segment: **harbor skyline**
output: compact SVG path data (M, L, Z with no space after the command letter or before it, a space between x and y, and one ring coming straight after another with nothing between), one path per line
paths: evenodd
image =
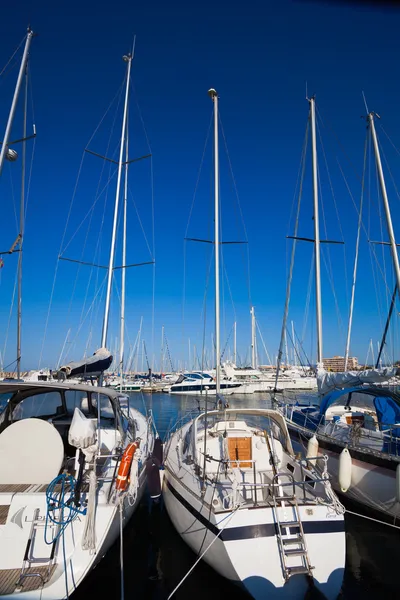
M328 237L345 240L345 249L331 249L336 298L331 295L329 276L322 266L324 355L343 355L357 223L357 214L337 164L338 157L356 205L359 201L365 128L359 116L366 114L361 94L364 90L369 108L378 111L392 140L397 144L400 120L397 109L398 86L395 75L399 13L395 9L353 5L285 2L278 5L254 3L245 10L233 3L228 16L223 6L213 10L206 3L193 15L179 2L166 9L159 4L154 15L151 8L116 5L111 24L104 6L97 13L89 2L77 21L73 2L60 18L46 2L33 11L24 4L17 17L8 6L3 24L0 62L4 66L21 39L28 19L37 33L31 49L32 96L37 130L24 245L23 370L37 367L60 244L84 148L123 80L124 68L121 59L137 34L132 74L139 107L151 148L154 183L155 298L153 323L153 267L130 270L127 280L127 330L134 341L142 315L149 359L159 361L161 327L165 329L171 356L182 361L188 350L188 339L200 349L203 338L204 312L202 306L210 249L187 246L183 319L183 252L185 232L194 237L206 236L209 226L209 169L203 172L189 228L188 220L212 108L205 92L214 84L221 98L221 117L230 158L224 157L226 173L231 163L246 229L235 214L236 198L228 184L221 189L223 232L227 239L248 239L249 269L246 249L229 247L224 253L227 273L221 343L224 347L235 319L238 325L238 348L243 360L250 343L250 306L255 305L258 323L270 355L276 357L282 319L290 245L293 223L290 218L308 111L305 93L316 94L321 117L320 125L335 201L330 197L329 180L325 173L322 198ZM364 361L371 337L375 343L381 338L387 305L386 294L376 299L375 287L383 284L372 275L367 238L362 239L351 354ZM55 366L70 327L75 338L86 286L80 279L72 307L70 303L76 273L70 265L60 265L41 366ZM150 168L145 166L136 184L134 168L130 177L150 252L138 224L133 225L127 247L133 262L149 260L153 247ZM290 315L301 335L311 262L311 249L299 245ZM18 195L18 176L10 162L2 177L3 211L0 227L4 250L14 242L14 204ZM0 330L7 332L17 262L15 256L2 255ZM308 163L300 234L308 236L312 228L311 177ZM91 162L80 191L80 207L89 206L98 180ZM8 330L8 341L0 340L3 367L15 358L15 311ZM14 68L2 82L1 113L7 116L16 75ZM314 305L310 299L306 345L313 363ZM77 342L69 359L78 358L88 345L88 330ZM399 216L399 207L392 184L389 190L395 231ZM133 141L139 132L138 155L145 153L146 137L138 126L131 134ZM382 140L395 175L397 156L382 134ZM109 346L114 349L119 314L114 310ZM71 236L83 217L79 210L72 214ZM206 347L211 350L212 318L206 325ZM389 357L399 358L395 331ZM392 287L388 252L385 256L388 286ZM357 45L352 33L357 27Z

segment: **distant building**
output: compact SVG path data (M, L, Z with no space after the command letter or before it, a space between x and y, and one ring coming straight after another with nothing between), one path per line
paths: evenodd
M345 358L342 356L335 356L331 358L324 358L323 363L324 369L328 371L341 372L345 370ZM348 357L347 366L347 370L356 370L359 368L358 361L358 357Z

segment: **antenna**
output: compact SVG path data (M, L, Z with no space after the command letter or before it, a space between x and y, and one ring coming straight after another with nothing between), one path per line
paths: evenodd
M363 90L362 93L362 94L365 107L367 115L368 113L369 115L369 111L365 95Z

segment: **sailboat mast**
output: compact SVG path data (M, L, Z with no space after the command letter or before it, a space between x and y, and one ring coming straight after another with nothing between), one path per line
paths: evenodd
M293 348L294 366L297 367L297 349L295 336L294 325L294 323L292 319L291 324L292 336Z
M218 132L218 96L215 89L210 89L208 92L214 104L214 173L215 195L215 218L214 216L215 226L214 240L215 246L215 346L216 368L216 393L220 394L220 284L219 261L220 244L219 241L219 155Z
M25 72L28 59L30 46L34 32L28 29L24 50L19 73L15 89L11 107L5 131L2 142L0 153L0 175L1 175L4 163L8 150L8 144L18 99L20 90Z
M130 76L132 59L132 55L128 54L123 57L123 59L127 64L127 70L126 85L124 109L122 127L121 140L118 167L117 183L114 212L113 227L108 270L108 274L106 298L101 341L101 347L106 347L109 318L112 281L115 255L115 249L118 215L121 180L123 161L123 157L125 142L125 136L127 119L129 92Z
M382 166L378 142L375 128L374 117L374 113L368 113L368 122L370 127L374 148L376 162L378 173L382 196L386 218L390 246L396 279L397 289L400 290L400 270L399 261L393 227L384 176Z
M285 336L284 340L285 344L285 354L286 368L288 368L289 362L288 348L287 339L287 333L285 328Z
M237 367L237 323L235 320L234 325L234 330L233 349L233 362Z
M24 105L23 128L22 156L21 169L21 185L20 208L19 237L18 275L17 306L17 379L19 380L21 376L21 348L22 314L22 269L23 247L23 241L25 221L25 182L26 160L26 148L27 122L28 85L28 78L27 63L25 69L25 86Z
M251 315L251 365L254 370L256 367L256 351L255 340L256 336L255 323L255 318L254 307L251 307L250 313Z
M143 316L142 316L140 321L140 325L138 333L138 339L136 353L135 368L135 372L137 375L138 371L138 366L139 354L141 346L141 334L142 330Z
M161 345L160 365L160 373L163 374L164 370L164 326L162 326Z
M128 162L129 140L128 132L126 133L125 154L124 185L123 221L123 232L122 255L121 291L121 308L120 331L120 369L121 379L120 388L122 392L124 367L124 350L125 328L125 306L126 284L126 244L127 222L127 207L128 185Z
M315 98L309 99L310 105L311 134L312 146L312 164L313 186L314 210L314 231L315 263L315 280L316 302L316 317L317 339L317 366L322 366L323 361L322 338L322 316L321 293L320 255L319 213L318 186L317 148L316 141L316 128L315 105Z

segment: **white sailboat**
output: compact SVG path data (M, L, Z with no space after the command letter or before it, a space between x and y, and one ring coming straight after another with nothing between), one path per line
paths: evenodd
M380 386L399 374L397 368L370 369L365 371L327 372L322 367L322 315L319 264L318 193L316 174L315 116L314 100L312 98L310 114L313 136L314 192L314 211L316 266L317 329L318 369L317 373L319 400L316 404L283 405L281 409L285 417L296 450L306 452L309 441L312 437L314 446L329 456L329 471L334 489L347 495L362 508L368 508L379 512L379 518L383 517L391 521L400 517L399 497L400 461L400 394ZM382 166L373 113L369 113L367 119L375 155L375 159L385 213L397 288L400 289L400 270L396 244ZM346 358L349 351L349 335L346 346ZM354 300L354 275L353 285L352 304Z
M146 474L155 465L151 458L154 444L151 415L145 416L131 406L128 397L111 388L50 381L0 383L0 535L0 596L7 598L54 600L68 598L109 549L137 507L146 485ZM127 75L112 236L101 344L103 359L106 353L111 288L114 263L116 230L120 199L120 190L124 148L127 134L126 129L132 55L123 57L127 65ZM99 367L99 357L95 357L90 364L93 369ZM123 571L121 577L121 595L123 599Z
M317 475L311 460L300 461L294 455L285 421L279 411L264 409L234 409L222 408L224 400L217 395L218 410L208 411L206 396L205 412L182 424L182 419L166 441L165 468L163 492L166 509L178 533L194 552L223 576L242 586L256 599L274 598L303 599L309 588L316 587L330 600L336 598L341 587L345 562L345 537L343 511L330 487L328 477ZM216 393L220 390L219 270L219 183L218 160L218 95L212 88L209 92L214 104L215 216L215 313Z
M227 378L232 382L236 382L241 384L240 393L270 392L288 390L314 390L317 386L317 382L315 377L302 374L298 369L294 368L279 372L279 376L277 379L274 372L267 374L256 368L248 367L238 367L230 361L225 361L222 366L224 372Z

